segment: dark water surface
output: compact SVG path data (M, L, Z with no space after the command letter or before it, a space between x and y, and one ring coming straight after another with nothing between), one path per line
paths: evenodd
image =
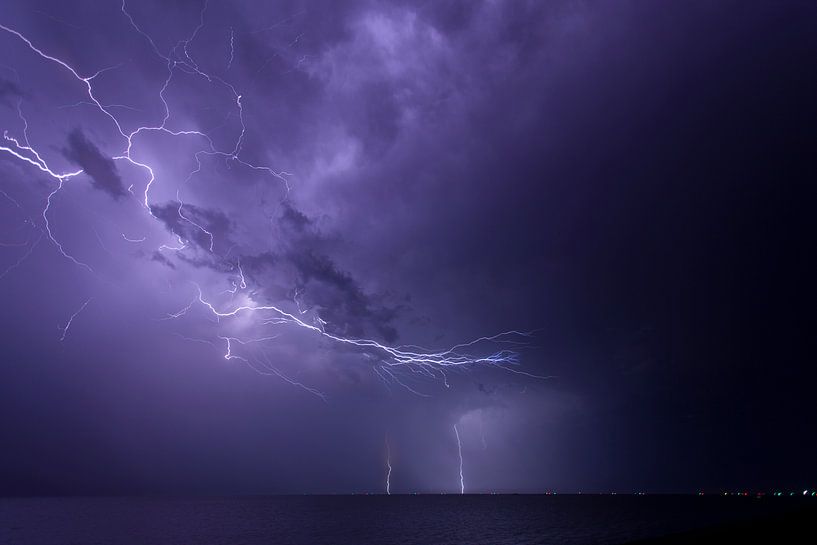
M152 498L0 498L0 545L249 545L272 544L314 545L335 544L453 544L492 545L621 543L734 521L753 519L817 504L817 498L656 496L289 496L186 499Z

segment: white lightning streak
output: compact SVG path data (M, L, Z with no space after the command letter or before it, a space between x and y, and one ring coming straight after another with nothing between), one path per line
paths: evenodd
M230 53L229 58L226 69L229 70L231 66L234 59L234 55L235 51L234 46L234 30L231 26L230 31L230 38L229 42L230 48Z
M149 199L149 192L156 179L153 167L132 158L133 139L139 134L146 131L160 131L174 136L192 135L204 138L209 143L209 150L197 152L221 156L255 170L262 170L281 180L289 191L289 186L287 178L288 173L278 172L269 167L250 164L239 157L246 129L243 114L242 98L234 86L220 78L201 71L188 52L188 47L203 27L207 1L203 3L198 25L188 39L181 42L167 55L162 54L151 37L140 28L127 10L125 0L122 1L121 10L136 31L147 40L156 54L167 62L168 76L159 93L159 97L164 107L165 115L160 126L141 126L127 134L118 119L110 110L113 105L107 106L102 104L94 94L93 80L101 74L116 67L103 68L90 76L84 77L68 63L39 49L30 39L13 28L0 24L0 29L15 36L24 42L28 48L42 58L58 64L70 72L73 77L84 84L90 103L111 120L126 143L125 152L112 158L126 161L147 171L149 175L144 191L143 205L153 217ZM173 131L165 127L171 115L169 106L164 96L177 66L186 68L211 82L215 80L226 87L232 92L238 109L241 131L231 152L216 150L209 136L199 131ZM30 145L22 146L14 139L5 137L16 145L16 149L0 145L0 150L34 166L58 180L58 188L48 196L47 204L43 214L49 236L62 255L75 263L92 271L90 266L81 262L66 252L64 248L54 237L46 216L54 194L61 189L65 180L78 174L83 171L59 174L50 169L37 152ZM170 58L179 45L183 45L184 59ZM33 159L20 151L28 152L34 155ZM161 247L171 249L183 249L184 245L180 248ZM24 140L28 141L27 132Z
M239 273L240 277L240 281L239 285L240 289L246 289L247 285L243 270L241 266L240 257L237 261L237 266Z
M453 427L457 441L458 448L459 464L459 472L460 490L460 494L464 494L464 486L463 467L462 446L459 433L456 424Z
M28 248L26 252L14 263L4 270L0 275L0 280L8 274L8 273L17 268L31 255L39 243L43 235L40 235Z
M388 439L388 434L385 441L386 449L386 463L387 467L386 482L386 494L390 496L390 482L392 470L391 460L390 447Z
M22 209L22 207L18 201L9 195L4 190L0 189L0 195L4 196L7 200L16 206L17 208Z
M382 344L374 340L342 337L325 331L323 328L310 324L274 305L242 305L227 311L218 311L212 303L206 301L199 286L195 284L198 294L199 302L209 309L213 315L219 319L233 317L244 312L274 312L277 316L275 323L284 323L294 325L308 330L339 343L375 350L386 356L389 361L386 365L412 365L430 367L442 367L468 365L484 363L489 364L518 363L518 354L512 351L502 350L487 356L473 356L456 352L458 348L468 347L482 341L495 340L504 336L523 334L517 331L510 331L487 337L482 337L469 342L456 345L446 350L437 352L421 352L402 349Z
M145 241L146 237L144 236L138 239L133 239L128 237L123 233L121 233L122 238L126 241L132 243L140 243Z
M272 364L269 360L268 356L264 355L262 361L259 361L263 366L266 369L271 373L277 376L286 382L294 386L298 387L315 396L321 399L324 403L328 403L326 396L320 391L305 384L291 378L282 373L275 367ZM251 365L259 374L269 374L261 371Z
M226 345L226 351L223 355L224 359L229 360L235 359L243 361L254 371L261 375L274 375L292 385L298 387L319 398L326 403L327 401L325 394L318 390L294 379L286 375L273 365L268 356L264 354L256 358L237 355L233 352L233 342L242 345L246 345L263 342L276 339L278 335L254 339L244 340L235 337L223 336L217 337L225 341Z
M177 189L176 196L179 203L178 210L178 214L180 218L186 221L197 228L204 233L209 237L209 250L212 254L214 243L214 238L213 233L204 228L203 226L195 222L183 214L182 209L184 204L181 200L180 195L180 191L181 190Z
M52 232L50 222L47 215L52 203L52 198L63 188L64 179L60 178L58 182L58 187L47 196L45 208L43 210L42 215L48 235L52 242L63 256L79 266L86 268L88 271L93 272L93 269L87 264L80 261L66 251L62 245L55 237Z
M72 314L64 327L58 329L62 329L62 334L59 340L64 341L67 335L68 331L72 324L75 318L83 311L93 298L91 297L86 300L79 308L77 311Z

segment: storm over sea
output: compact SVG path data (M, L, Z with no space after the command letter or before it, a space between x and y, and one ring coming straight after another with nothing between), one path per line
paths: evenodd
M191 499L175 498L31 498L0 499L0 543L7 545L249 545L272 544L312 545L335 544L454 544L489 545L622 543L734 522L747 521L800 508L812 498L585 495L426 496L288 496Z

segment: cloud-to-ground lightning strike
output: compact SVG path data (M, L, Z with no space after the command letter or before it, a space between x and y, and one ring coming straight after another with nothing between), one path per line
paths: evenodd
M459 467L459 476L460 490L460 494L464 494L464 484L463 467L462 444L456 423L453 426L457 442L458 451Z
M21 32L0 23L0 29L24 43L29 50L44 61L56 64L67 72L84 87L87 100L77 103L91 106L110 122L123 143L122 151L110 158L116 161L124 161L145 172L147 177L140 203L154 221L158 221L151 204L150 192L157 179L155 166L132 156L138 135L155 132L177 137L188 137L204 145L192 154L197 166L188 176L186 182L201 169L201 156L217 157L251 170L265 173L282 182L288 193L290 173L251 163L240 158L247 130L243 95L230 83L219 76L205 72L191 56L189 48L205 24L207 1L203 2L198 24L191 34L164 54L152 37L139 26L123 0L120 11L135 31L145 39L154 54L166 64L167 75L158 93L163 110L162 121L157 124L145 124L127 132L114 110L122 105L102 103L95 93L95 78L114 67L104 68L86 76L62 59L47 53ZM467 366L488 365L530 377L546 378L508 367L519 363L519 352L505 348L482 355L474 353L478 347L488 344L521 345L530 333L512 330L462 343L443 350L430 350L409 346L391 346L371 339L350 337L330 332L324 326L328 324L316 314L309 320L298 299L302 292L297 290L294 298L297 315L275 305L255 303L251 295L241 294L243 303L227 310L219 310L196 285L198 300L217 321L243 314L256 314L261 317L260 325L289 325L308 330L316 335L339 344L358 348L379 361L375 371L384 382L391 381L420 396L426 395L413 388L396 374L400 367L420 377L440 378L449 386L446 371ZM198 130L173 130L167 127L172 112L165 95L177 70L198 77L227 90L232 97L241 129L231 149L218 149L209 135ZM82 169L68 172L56 172L29 141L27 121L18 107L19 114L25 126L22 142L5 132L0 151L34 167L56 181L56 187L48 193L41 215L45 233L61 255L75 264L93 272L90 266L67 251L54 234L48 215L54 199L67 181L84 173ZM268 334L260 339L240 341L235 336L218 336L227 343L226 359L244 360L255 372L274 375L325 400L322 393L282 373L266 359L245 357L233 353L233 343L242 344L275 338ZM209 238L209 251L213 254L215 233L187 215L177 187L177 214L181 220L193 226ZM182 252L191 247L191 242L178 233L170 232L179 245L160 244L157 249ZM248 287L241 262L237 261L239 282L233 282L232 296ZM230 32L228 70L233 63L235 52L235 32L231 27ZM86 307L90 298L71 318L62 330L62 340L66 335L74 317ZM121 233L121 238L130 243L146 242L147 237L134 238ZM177 318L187 314L190 304L185 309L167 316ZM127 190L133 195L133 183ZM35 242L23 260L34 249Z
M72 324L74 320L86 307L90 302L94 298L90 297L72 314L66 323L64 327L58 327L62 332L61 336L59 340L64 341Z
M385 441L386 453L386 464L387 468L385 486L386 495L390 495L390 485L392 469L391 460L391 451L389 442L387 434Z
M35 543L50 535L111 544L151 512L150 523L134 530L149 543L379 541L527 543L564 539L638 540L702 520L687 504L713 503L711 498L625 500L636 507L665 503L667 518L629 528L577 506L554 528L551 496L584 492L582 503L622 503L587 496L647 494L684 487L689 496L755 496L757 500L726 499L725 517L741 509L781 512L816 495L817 436L801 429L814 412L808 317L813 313L807 248L813 119L817 116L817 72L806 68L817 55L817 1L714 6L569 2L350 0L0 0L0 451L1 543ZM35 501L25 497L111 495L114 500ZM610 430L627 430L627 441L606 441ZM779 480L775 498L764 484ZM121 500L136 492L157 497Z

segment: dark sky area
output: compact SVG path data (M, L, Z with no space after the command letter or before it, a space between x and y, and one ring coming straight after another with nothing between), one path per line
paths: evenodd
M0 441L0 494L237 494L383 492L390 462L390 492L459 492L460 451L465 492L680 491L817 487L815 284L817 145L817 4L810 1L347 1L10 1L0 4Z

